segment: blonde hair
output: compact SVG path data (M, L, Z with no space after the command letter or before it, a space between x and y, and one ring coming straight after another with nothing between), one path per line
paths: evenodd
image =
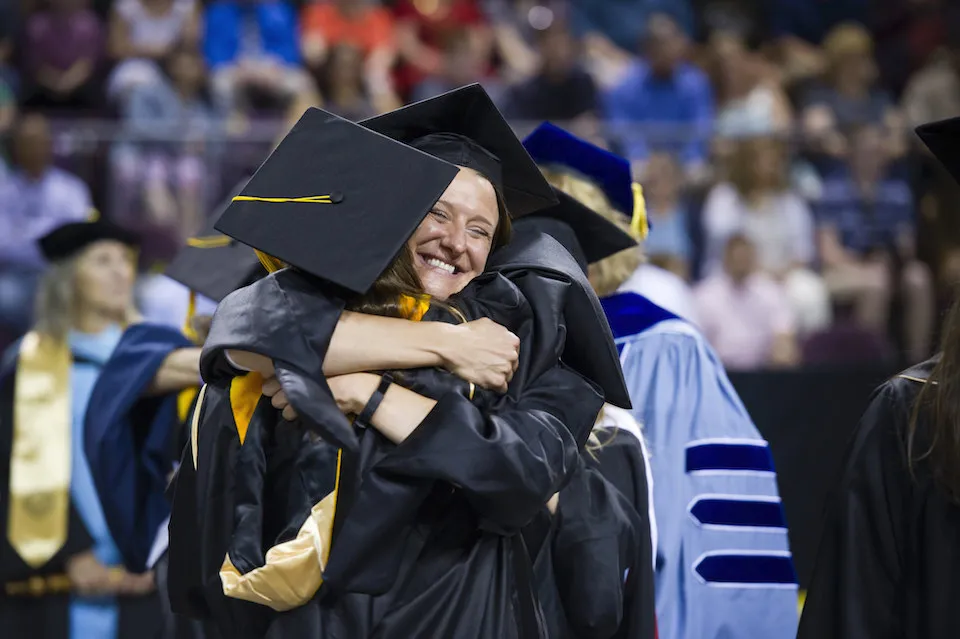
M623 214L616 210L611 204L601 188L591 181L568 170L549 167L541 167L542 172L551 185L563 191L617 226L628 234L632 234L629 223ZM613 294L636 270L645 261L641 248L637 246L626 249L595 263L589 265L589 279L599 297L604 297Z
M36 293L34 305L35 315L34 328L37 332L59 341L65 341L76 320L80 301L77 292L77 282L78 264L84 252L81 252L68 258L51 263L40 279ZM118 321L125 326L134 323L138 317L138 313L131 300L131 305Z

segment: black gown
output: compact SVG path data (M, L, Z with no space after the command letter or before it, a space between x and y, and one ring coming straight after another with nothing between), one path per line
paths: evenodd
M68 639L70 635L70 591L66 575L66 564L69 558L92 549L93 541L78 511L70 504L68 529L66 542L46 564L36 569L25 563L10 543L7 536L10 467L13 438L13 411L18 345L14 345L4 355L0 364L0 532L0 633L3 637L39 639ZM160 604L156 594L139 597L124 597L119 599L119 621L117 639L152 637L161 624Z
M877 390L853 437L840 482L828 508L823 533L798 632L798 639L953 639L960 634L960 510L933 481L929 467L923 462L915 463L913 479L907 466L906 433L915 400L936 362L935 358L895 376ZM930 437L920 417L917 450L925 450Z
M569 330L586 337L585 317L563 312L567 296L584 293L559 273L523 267L511 274L538 302L533 306L513 283L497 272L477 279L469 289L485 291L473 299L467 293L453 303L467 318L486 316L510 328L522 338L521 362L508 393L502 397L470 389L463 381L437 370L402 371L397 381L439 401L436 407L405 444L395 447L370 428L356 434L333 404L320 371L324 352L342 306L333 295L316 295L317 282L294 271L282 271L226 300L218 310L203 361L205 379L209 380L199 417L195 446L185 454L176 484L170 546L170 592L175 611L216 620L226 636L342 637L544 637L544 621L535 600L529 558L519 533L580 465L577 443L585 440L603 400L598 388L557 362ZM309 605L269 607L225 596L219 573L226 554L234 571L259 578L266 558L301 532L300 524L337 487L334 547L323 570L323 584ZM227 348L252 349L272 357L281 383L301 417L298 427L283 423L258 392L245 411L238 409L241 381L218 353ZM260 583L261 592L296 591L304 579ZM266 344L263 335L281 335L285 338Z

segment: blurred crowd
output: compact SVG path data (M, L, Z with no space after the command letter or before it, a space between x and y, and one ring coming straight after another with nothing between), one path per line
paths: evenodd
M143 308L169 309L174 289L150 285L154 273L188 237L201 231L219 201L252 172L306 105L317 105L355 121L472 82L481 82L522 135L546 119L627 156L643 188L653 229L644 249L650 262L682 279L691 314L731 370L922 359L935 348L937 317L960 275L960 194L940 166L920 150L911 129L916 124L960 114L960 4L951 0L403 0L0 0L0 134L6 141L0 160L0 342L8 342L29 325L34 287L43 263L31 242L58 223L87 216L91 207L144 235Z

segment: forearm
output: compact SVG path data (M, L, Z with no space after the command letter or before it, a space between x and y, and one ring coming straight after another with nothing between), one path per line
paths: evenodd
M444 337L453 326L438 322L414 322L402 319L382 317L350 312L344 312L332 336L323 365L323 373L329 377L365 371L443 366L442 345L445 341Z
M396 384L391 384L386 391L380 404L370 419L371 425L393 443L400 444L408 438L435 407L437 402ZM364 380L364 386L360 399L365 401L358 407L361 411L377 389L381 378L370 374L370 380Z
M201 348L196 347L173 350L166 358L158 370L148 389L148 395L162 395L177 392L199 384L200 376L199 372Z

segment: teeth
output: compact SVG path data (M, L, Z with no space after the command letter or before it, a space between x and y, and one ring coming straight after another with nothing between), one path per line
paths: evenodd
M452 275L455 271L455 266L452 265L435 258L427 259L427 264L434 267L446 271Z

